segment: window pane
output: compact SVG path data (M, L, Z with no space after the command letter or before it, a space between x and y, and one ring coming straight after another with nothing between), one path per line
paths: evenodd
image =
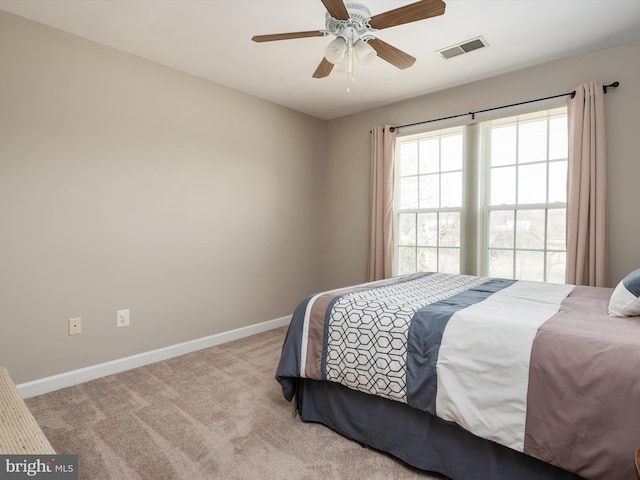
M399 235L398 244L405 246L412 246L416 244L416 214L399 214Z
M549 160L567 158L568 154L568 140L567 117L563 116L564 117L554 118L549 120Z
M515 167L502 167L500 168L495 168L491 170L491 184L490 205L510 205L515 204L515 196L516 188L515 182L516 176L516 171Z
M435 174L436 175L420 175L420 197L419 208L437 208L440 206L439 201L440 190L439 183L439 175Z
M418 216L418 245L423 246L431 246L436 247L438 243L438 213L420 213Z
M439 138L434 138L432 139L424 140L419 143L419 168L421 174L428 173L435 173L439 171L439 159L440 155Z
M459 274L460 272L460 250L456 248L439 248L439 254L438 271L446 273Z
M400 176L415 175L418 173L418 161L417 163L418 155L418 149L416 143L407 143L400 145Z
M446 173L441 175L441 207L460 207L462 204L462 172L456 172L454 173Z
M490 277L507 278L513 278L513 266L514 252L511 250L489 250L488 267L488 274Z
M460 134L443 137L441 140L441 171L461 170L462 168L463 146L462 135Z
M434 272L438 271L437 253L438 249L436 248L418 248L417 267L417 271L421 271Z
M546 281L554 283L565 283L566 259L566 252L547 252L547 277Z
M545 120L534 121L520 124L519 129L518 158L518 164L540 161L547 160L547 121Z
M514 164L516 163L516 128L513 124L509 126L501 127L495 127L491 129L491 166L496 166Z
M439 246L444 247L460 247L460 212L440 212L439 239Z
M548 209L547 232L547 249L552 250L566 250L566 209ZM564 271L563 273L563 279L564 277Z
M399 259L398 260L398 270L400 275L408 273L412 273L416 271L416 247L399 247L398 250Z
M516 248L521 249L544 249L545 245L545 210L518 210L516 213Z
M514 244L515 230L515 222L514 215L515 213L512 209L507 211L491 211L489 214L489 247L506 248L513 248Z
M400 179L400 208L405 209L418 208L418 177L413 176Z
M515 278L520 280L539 281L544 281L544 252L526 251L516 251L516 263L515 261L516 273Z
M567 187L567 161L561 161L549 163L549 203L557 202L566 203Z
M541 164L529 165L519 167L518 178L518 204L546 203L546 162Z

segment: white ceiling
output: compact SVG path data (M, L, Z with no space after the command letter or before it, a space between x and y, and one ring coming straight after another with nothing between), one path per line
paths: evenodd
M640 40L640 0L446 0L446 13L441 16L379 31L377 37L417 58L413 67L401 71L379 58L366 68L356 67L356 80L350 92L346 93L346 74L335 71L327 78L314 80L311 76L321 59L329 37L306 38L265 43L251 42L252 35L324 29L324 5L318 0L0 0L1 9L224 85L323 119L330 119L522 68L613 46ZM435 51L481 35L490 47L446 60ZM414 2L410 1L361 0L374 15ZM605 72L601 81L609 81Z

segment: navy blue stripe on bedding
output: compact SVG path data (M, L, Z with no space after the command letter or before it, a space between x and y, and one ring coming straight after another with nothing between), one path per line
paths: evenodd
M485 283L444 300L436 302L417 311L413 318L409 328L407 350L407 403L415 408L428 412L435 415L437 383L436 367L442 337L447 324L454 313L484 300L493 294L513 284L517 280L499 279L491 279Z
M300 355L305 312L308 304L313 296L309 296L297 305L293 315L284 340L280 360L276 372L276 378L282 387L283 395L287 401L291 401L296 393L297 384L300 370Z

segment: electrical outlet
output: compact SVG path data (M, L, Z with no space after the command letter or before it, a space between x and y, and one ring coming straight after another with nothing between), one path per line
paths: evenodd
M70 318L68 322L69 335L77 335L81 333L81 320L80 316L75 318Z
M124 309L126 310L118 310L117 313L117 327L125 327L130 325L130 313L129 309Z

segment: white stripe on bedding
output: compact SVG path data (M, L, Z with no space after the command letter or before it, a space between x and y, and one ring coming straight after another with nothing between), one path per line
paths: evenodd
M478 436L491 440L519 451L523 451L530 355L533 341L539 326L556 313L563 300L575 286L519 281L484 300L454 314L446 326L441 343L437 365L438 380L436 402L436 412L439 417L452 421Z
M321 293L312 297L309 301L306 307L303 325L300 360L300 376L304 378L306 375L306 361L307 357L308 337L310 316L311 310L316 299L325 293Z

